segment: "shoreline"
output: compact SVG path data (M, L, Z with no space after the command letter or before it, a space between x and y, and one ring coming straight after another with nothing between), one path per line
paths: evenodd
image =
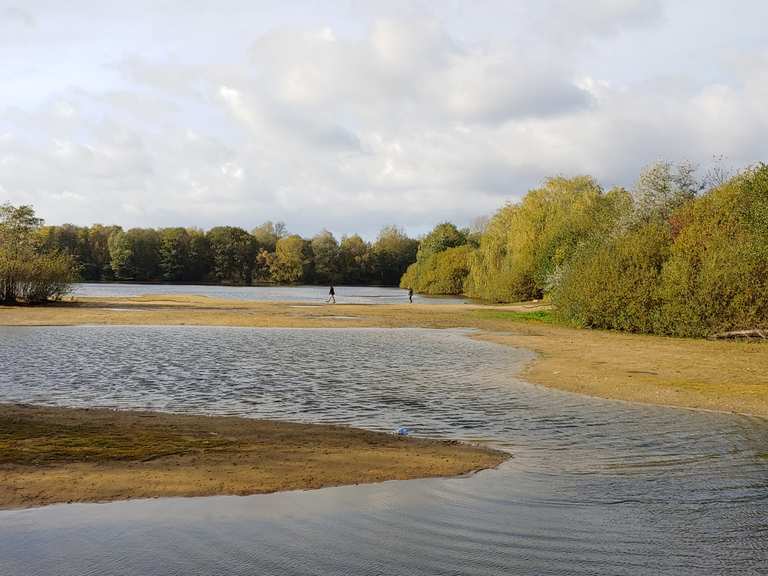
M526 348L538 356L518 375L532 383L595 397L648 404L768 417L768 345L758 342L697 340L576 328L509 317L508 312L528 312L544 309L540 303L526 303L514 305L366 304L311 305L306 303L220 300L205 297L176 295L121 298L88 298L36 307L12 306L0 307L0 326L133 325L178 325L307 328L473 328L481 332L473 337L507 346Z
M63 503L105 502L146 498L258 494L390 481L466 475L496 467L511 457L509 453L459 442L406 437L349 427L218 416L209 416L95 408L70 408L0 403L0 510L28 508Z

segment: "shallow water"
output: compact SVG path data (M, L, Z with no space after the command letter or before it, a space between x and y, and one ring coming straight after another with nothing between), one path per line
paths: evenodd
M513 377L528 353L473 340L459 331L395 330L320 330L177 327L44 327L0 329L0 400L69 405L97 405L344 423L387 431L404 424L424 435L485 441L512 451L515 457L502 467L466 478L424 480L258 496L152 500L106 504L73 505L0 512L0 574L401 574L692 574L765 574L768 566L768 461L760 457L768 445L768 425L761 419L601 401L531 386Z
M234 286L122 283L79 283L74 285L73 296L112 297L131 297L147 295L196 295L219 299L260 301L303 302L324 303L328 298L328 286ZM335 286L336 298L338 304L401 304L408 303L408 291L394 287L356 286ZM427 304L461 304L469 301L462 297L414 295L414 303Z

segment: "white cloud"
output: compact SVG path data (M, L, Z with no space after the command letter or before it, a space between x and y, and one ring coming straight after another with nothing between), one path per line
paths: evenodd
M659 157L703 161L722 153L737 166L766 157L768 58L752 52L714 81L694 82L681 73L675 82L651 77L629 83L593 73L583 58L592 39L611 39L628 30L647 30L665 20L659 3L639 1L576 3L553 0L536 9L547 24L535 30L525 29L543 21L531 14L529 23L510 22L516 32L501 39L465 39L439 18L375 19L369 27L351 31L322 22L301 27L276 26L248 42L250 49L204 55L174 51L139 54L129 45L119 63L104 62L105 69L119 72L119 79L100 90L63 86L32 107L21 101L0 113L0 188L4 200L32 202L49 222L114 222L125 225L198 225L233 224L250 227L266 219L287 221L292 229L307 234L326 226L339 234L360 231L370 236L383 224L396 222L418 232L445 218L464 224L521 194L549 174L592 173L607 184L630 184L642 165Z

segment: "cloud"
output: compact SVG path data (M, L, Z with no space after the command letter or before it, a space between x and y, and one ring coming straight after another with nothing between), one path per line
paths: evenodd
M0 21L12 25L20 25L26 28L34 28L36 25L36 19L27 11L17 6L8 6L0 12Z
M340 235L358 231L372 237L382 224L398 223L417 233L446 218L463 225L515 198L549 175L592 173L607 185L631 183L642 165L660 157L701 161L722 153L738 166L766 158L768 59L753 53L737 62L726 78L705 82L651 78L629 82L593 75L585 61L589 42L656 25L664 17L659 3L635 1L576 3L552 0L538 8L548 19L533 34L520 28L502 40L467 40L439 19L379 19L353 32L322 24L298 27L276 26L248 42L241 51L201 55L174 49L141 55L130 46L122 59L104 62L104 68L120 75L102 89L65 86L48 94L39 105L18 104L0 112L0 189L4 200L34 204L49 222L113 222L129 226L237 224L248 228L265 220L285 220L293 230L309 235L325 226Z

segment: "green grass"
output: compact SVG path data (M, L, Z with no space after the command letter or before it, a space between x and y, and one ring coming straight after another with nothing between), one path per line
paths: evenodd
M486 319L508 320L515 321L527 321L540 322L552 324L556 323L556 319L554 313L550 310L539 310L527 312L496 310L480 310L475 313L479 318Z

